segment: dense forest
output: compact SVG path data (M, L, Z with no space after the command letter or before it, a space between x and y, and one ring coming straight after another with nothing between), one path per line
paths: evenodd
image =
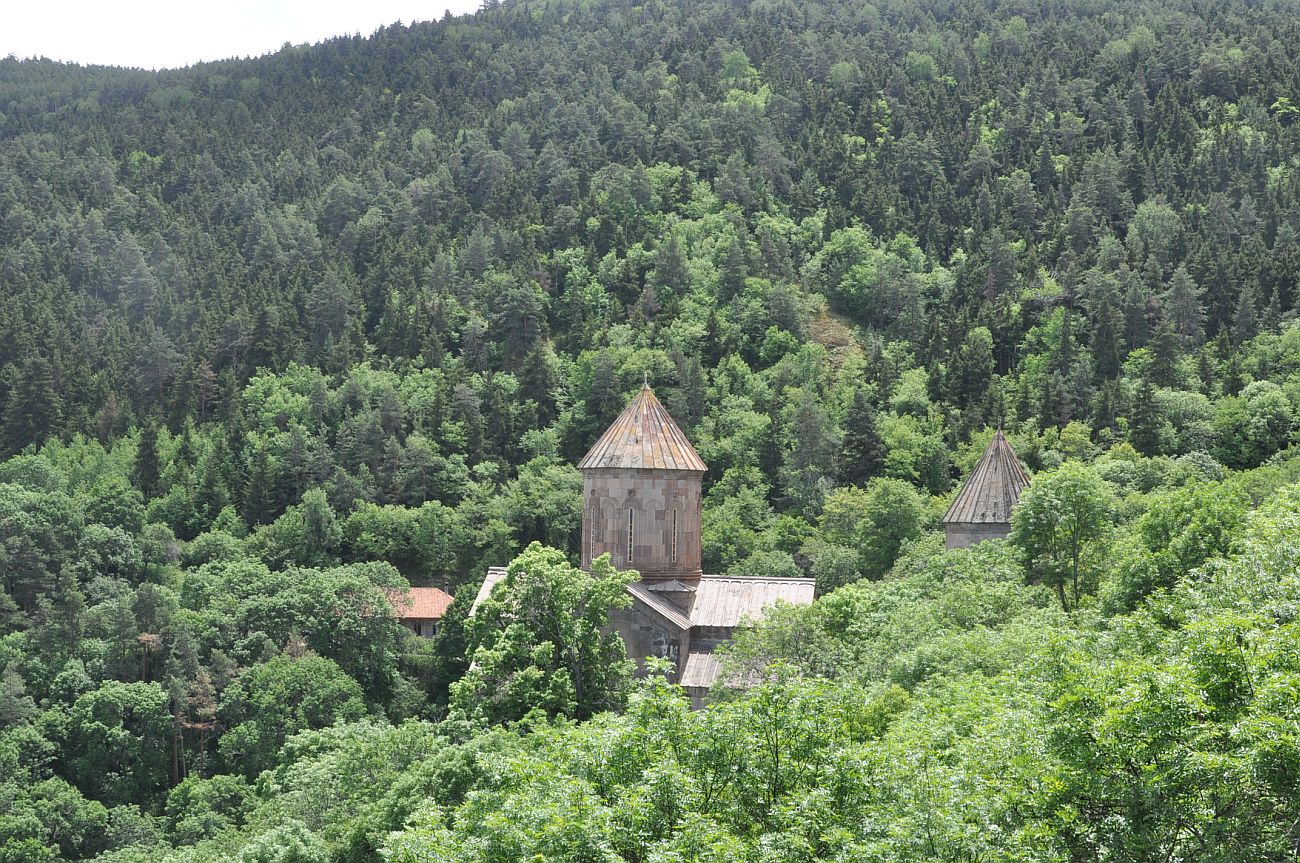
M436 863L740 863L744 861L1295 861L1300 845L1300 463L1290 446L1300 429L1300 22L1291 0L877 0L506 0L475 14L162 73L0 59L0 863ZM660 676L637 682L600 626L628 574L577 570L581 455L647 379L707 462L702 545L706 572L815 577L816 603L779 609L732 646L726 686L698 713ZM945 552L938 520L998 424L1033 475L1008 540ZM436 584L457 596L435 639L417 638L389 614L390 590ZM487 567L515 562L503 590L473 619L467 608ZM600 656L574 685L565 655Z

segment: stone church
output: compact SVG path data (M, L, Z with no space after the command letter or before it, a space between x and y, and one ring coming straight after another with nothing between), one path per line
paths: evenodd
M943 518L947 548L966 548L988 539L1005 539L1010 533L1012 512L1030 479L999 427L979 461Z
M668 658L676 664L676 678L699 707L721 670L713 649L730 639L740 625L760 619L765 609L779 601L795 604L811 604L815 586L813 579L737 577L703 574L701 564L701 485L707 466L647 384L577 465L583 477L581 559L584 569L606 552L618 570L637 570L641 578L626 587L633 603L610 620L643 672L646 657ZM479 593L480 602L504 575L505 569L492 568Z

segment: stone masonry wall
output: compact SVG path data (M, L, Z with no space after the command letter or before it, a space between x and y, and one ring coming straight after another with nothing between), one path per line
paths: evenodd
M1007 524L991 523L949 523L945 525L946 548L950 549L961 548L968 548L977 543L993 539L1004 539L1009 535L1011 526Z
M637 663L636 676L640 677L645 675L645 658L650 657L671 659L677 667L672 681L678 680L691 644L690 632L679 630L638 602L634 602L630 608L613 611L610 616L611 627L622 636L629 657Z
M607 552L618 569L637 569L645 580L677 578L683 580L696 580L701 576L700 538L701 474L686 471L612 469L595 469L584 472L582 537L582 559L584 567L589 567L592 560ZM630 557L628 551L629 511L632 515L632 547ZM676 516L676 559L673 555L674 512Z

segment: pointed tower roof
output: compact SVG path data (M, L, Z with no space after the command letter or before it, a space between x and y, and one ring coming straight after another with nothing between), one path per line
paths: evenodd
M1010 524L1012 510L1017 503L1021 493L1030 483L1029 477L999 428L979 461L944 517L944 523L961 523Z
M656 397L647 383L577 465L579 470L607 468L638 469L661 469L705 472L707 467L692 445Z

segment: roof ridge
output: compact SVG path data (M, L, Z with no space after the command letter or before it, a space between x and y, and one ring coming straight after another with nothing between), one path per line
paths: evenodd
M791 582L796 583L811 582L815 583L816 578L802 577L778 576L773 577L763 576L746 576L716 575L704 574L700 578L716 581L727 581L731 580L773 582Z

